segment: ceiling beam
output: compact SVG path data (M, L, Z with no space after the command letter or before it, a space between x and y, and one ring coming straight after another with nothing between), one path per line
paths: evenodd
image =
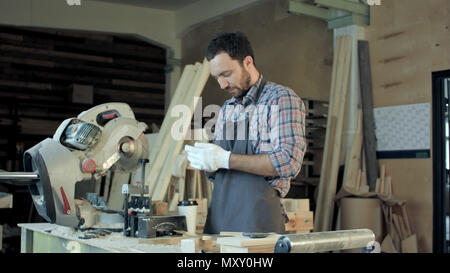
M295 1L289 1L289 7L288 11L291 13L296 14L301 14L325 20L329 20L333 18L332 13L331 15L331 10L327 8L318 7L313 5Z
M357 14L365 16L369 16L369 12L370 10L369 6L358 2L354 2L347 0L315 0L315 4L316 3L323 6L349 12L353 14Z
M366 26L368 26L370 23L369 17L356 14L350 14L345 16L334 18L328 21L328 28L330 29L334 29L351 25Z
M333 29L343 27L350 25L366 26L370 25L370 8L367 4L359 2L355 2L348 0L316 0L312 1L300 0L290 0L288 12L295 14L305 15L321 19L327 21L329 29Z

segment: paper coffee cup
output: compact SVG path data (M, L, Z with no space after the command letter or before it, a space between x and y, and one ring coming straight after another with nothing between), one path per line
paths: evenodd
M196 220L198 203L194 200L188 200L184 201L180 201L178 204L178 211L179 215L183 215L186 217L187 231L190 234L195 234L196 230Z

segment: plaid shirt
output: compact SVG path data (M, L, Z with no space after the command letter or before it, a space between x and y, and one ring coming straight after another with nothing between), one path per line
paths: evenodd
M277 190L282 198L286 196L290 188L290 181L297 176L301 169L304 155L306 150L305 131L305 106L303 102L292 89L267 81L265 86L260 95L258 101L256 101L257 92L258 88L262 81L262 74L256 84L252 86L245 96L241 99L233 97L225 102L220 111L215 128L213 140L216 145L219 139L228 139L228 136L223 136L223 122L230 121L236 122L245 118L245 112L249 112L249 138L256 154L261 154L265 153L269 154L270 159L279 176L275 177L265 177L266 181L275 189ZM239 138L239 128L237 133Z

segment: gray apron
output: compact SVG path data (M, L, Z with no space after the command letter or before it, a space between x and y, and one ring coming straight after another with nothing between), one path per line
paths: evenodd
M222 231L243 232L274 232L280 234L285 234L285 226L284 217L281 212L280 198L277 191L261 176L235 170L231 170L219 169L215 175L213 193L204 229L204 233L209 234L217 234ZM239 122L245 122L245 140L237 140L236 136L237 132L237 128L241 128L238 123L229 122L224 124L223 136L226 136L226 128L230 126L234 126L234 132L235 136L234 140L220 140L219 145L224 149L233 153L251 155L256 154L248 136L249 120L248 116ZM257 92L256 101L258 101L259 96L265 86L265 81L262 81Z

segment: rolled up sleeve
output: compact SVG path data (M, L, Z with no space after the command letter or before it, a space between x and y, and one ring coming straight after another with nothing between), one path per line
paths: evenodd
M297 176L301 169L304 155L306 151L305 130L305 107L303 101L292 91L283 91L275 105L278 110L271 111L270 118L270 140L272 144L272 150L269 154L270 159L281 180L289 180Z

